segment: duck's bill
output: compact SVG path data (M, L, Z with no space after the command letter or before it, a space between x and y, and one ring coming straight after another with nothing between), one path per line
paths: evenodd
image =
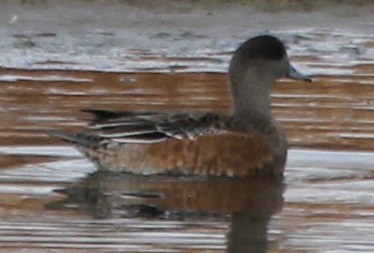
M294 79L301 80L309 82L312 82L312 78L303 74L299 72L291 65L290 64L290 69L288 75L288 77Z

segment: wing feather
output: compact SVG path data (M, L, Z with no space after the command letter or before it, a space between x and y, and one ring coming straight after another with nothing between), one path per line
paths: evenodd
M225 116L221 116L211 113L176 113L172 114L156 112L138 112L122 111L122 112L98 110L84 110L96 116L89 126L92 131L87 137L100 139L102 143L111 140L121 143L151 143L160 142L170 138L182 140L185 139L193 139L200 135L208 133L215 133L223 130L219 125L225 120Z

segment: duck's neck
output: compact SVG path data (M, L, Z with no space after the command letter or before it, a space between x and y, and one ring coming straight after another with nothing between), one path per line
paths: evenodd
M270 87L274 80L269 77L259 75L259 73L252 73L247 72L245 75L239 76L230 75L231 88L233 103L233 117L234 119L244 123L248 121L248 123L257 123L252 121L255 119L267 122L272 121L272 117L270 103L271 103L270 96Z

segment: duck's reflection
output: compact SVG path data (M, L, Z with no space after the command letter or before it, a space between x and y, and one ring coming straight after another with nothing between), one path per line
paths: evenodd
M267 225L272 215L279 211L282 207L284 186L280 178L265 179L253 178L227 178L221 177L203 178L199 177L193 178L158 176L147 177L123 174L111 174L99 172L92 175L77 185L63 191L67 195L67 199L63 202L53 204L58 208L75 206L92 211L94 216L102 218L111 217L136 217L143 216L157 218L176 218L191 217L202 219L210 217L230 219L230 231L228 237L228 252L267 252Z

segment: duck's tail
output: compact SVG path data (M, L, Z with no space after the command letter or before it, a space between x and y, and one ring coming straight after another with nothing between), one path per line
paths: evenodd
M43 131L50 136L55 137L62 140L73 144L78 146L91 147L96 146L97 144L89 135L82 133L78 133L70 134L57 131L53 130L46 130L48 131Z

